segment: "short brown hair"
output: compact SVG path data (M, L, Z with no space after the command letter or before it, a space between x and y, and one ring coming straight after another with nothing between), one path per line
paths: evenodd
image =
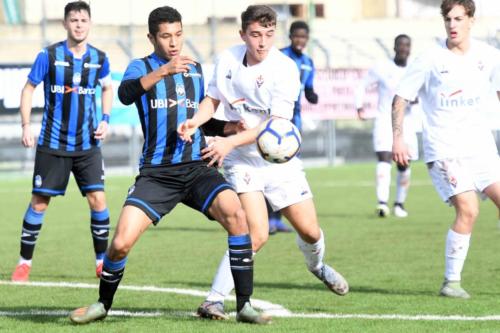
M254 22L258 22L262 27L267 27L276 26L276 13L273 9L268 6L264 5L252 5L247 7L247 8L241 15L241 25L242 31L246 31L247 27Z
M464 7L466 15L470 17L474 17L475 11L475 4L473 0L443 0L442 4L441 5L441 14L444 18L452 10L454 6L458 5Z

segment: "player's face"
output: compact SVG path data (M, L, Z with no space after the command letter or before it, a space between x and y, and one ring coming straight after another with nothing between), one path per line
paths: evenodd
M171 58L180 54L182 50L183 42L183 33L182 26L181 22L176 22L170 23L167 22L159 24L159 30L154 37L148 33L148 38L154 47L155 53L164 58L170 60Z
M302 53L306 46L309 39L309 35L306 29L295 29L291 35L290 34L291 45L293 50L299 53Z
M68 39L76 43L80 43L86 40L88 36L90 29L91 24L89 14L86 10L81 10L79 11L70 11L67 16L63 22L63 26L67 32Z
M275 26L263 27L258 22L254 22L247 26L246 31L240 31L240 35L242 39L245 43L247 48L247 64L252 65L262 62L267 56L274 43L275 33Z
M469 40L470 32L472 26L474 22L474 18L467 15L464 7L460 5L455 5L447 15L445 16L444 21L447 34L448 40L449 45L454 46L460 45L463 42Z
M411 40L407 38L403 37L400 37L394 47L395 53L395 58L400 61L405 62L406 62L410 54L411 50Z

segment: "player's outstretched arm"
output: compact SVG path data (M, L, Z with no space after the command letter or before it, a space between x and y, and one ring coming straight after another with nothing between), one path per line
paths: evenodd
M405 111L407 105L407 101L400 96L396 95L393 100L392 109L392 118L393 140L393 160L400 165L405 166L409 166L409 159L408 150L404 142L403 137L403 123Z
M202 158L205 159L211 159L209 166L216 164L221 168L223 161L229 152L236 147L250 144L255 142L260 130L260 126L250 129L245 130L233 135L226 137L216 137L211 140L206 148L202 150L203 155Z
M177 129L177 133L181 139L187 142L192 142L191 136L195 133L197 129L211 119L217 108L220 102L220 101L209 96L207 96L199 103L199 109L192 118L187 120L179 125Z
M20 105L20 109L22 128L22 143L24 147L34 147L34 137L30 127L30 118L32 107L32 99L34 91L36 87L31 82L27 81L23 89L22 89Z

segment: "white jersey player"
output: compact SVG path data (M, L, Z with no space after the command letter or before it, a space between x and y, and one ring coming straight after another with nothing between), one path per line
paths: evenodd
M431 49L410 65L397 90L393 108L394 160L401 164L408 164L408 152L404 144L402 126L406 100L412 100L418 95L424 112L423 127L423 145L425 158L431 178L436 189L443 200L454 206L456 213L454 224L448 232L445 251L445 275L440 294L448 297L470 298L469 294L461 287L461 273L467 254L472 230L478 214L479 208L476 192L483 197L488 197L500 208L500 160L490 128L483 115L485 103L492 88L496 91L500 100L500 51L481 42L471 39L470 30L474 21L475 3L471 0L444 0L441 7L448 39Z
M217 137L206 150L204 158L212 158L212 162L221 165L224 159L224 174L229 182L233 185L243 205L251 231L253 249L256 253L267 241L269 228L265 197L274 209L282 212L298 233L297 243L305 258L308 269L331 290L340 295L348 293L348 284L340 274L323 262L325 248L323 234L319 226L310 188L303 172L301 161L296 158L284 164L272 164L264 160L257 152L255 142L260 124L271 117L292 118L294 103L300 91L300 83L298 69L293 61L273 46L276 23L276 14L269 6L257 5L248 7L242 14L242 29L240 33L245 45L234 47L224 52L218 59L213 78L209 84L207 96L200 105L199 111L195 116L179 126L178 131L183 139L188 140L195 129L210 119L218 105L222 102L227 120L235 122L244 121L249 129L228 137ZM198 308L199 316L215 319L227 319L223 306L224 299L233 288L228 254L226 253L220 265L207 300Z
M376 169L376 193L378 202L376 210L379 217L386 217L390 212L388 204L390 192L392 160L392 134L391 117L392 101L394 97L396 88L407 67L407 63L411 48L411 40L409 36L402 34L396 37L394 43L395 56L393 60L387 60L379 63L368 71L361 84L356 91L356 106L360 119L364 120L364 98L366 89L376 86L378 95L377 113L375 118L373 132L373 145L378 161ZM404 207L409 187L411 172L410 167L397 165L398 170L394 213L395 217L406 217L408 214ZM418 144L415 130L411 121L405 121L405 142L409 148L411 160L418 160ZM410 105L406 111L410 113Z

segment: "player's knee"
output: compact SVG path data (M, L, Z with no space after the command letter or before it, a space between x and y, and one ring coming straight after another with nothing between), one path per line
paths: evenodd
M267 232L265 233L260 233L256 235L252 235L252 248L254 252L256 252L260 250L266 243L269 237L269 233Z
M312 244L313 244L319 241L321 237L321 232L319 228L311 228L309 229L300 231L299 235L302 240L307 243Z
M227 226L227 230L232 234L239 234L248 233L248 229L246 216L245 212L243 208L239 207L224 217L225 223Z
M467 224L473 224L477 218L479 214L479 211L478 207L468 207L461 209L458 215L459 222Z
M91 192L86 194L86 195L90 208L95 211L101 211L105 209L106 209L106 204L104 192L98 191L94 192Z
M113 261L120 260L126 257L128 254L131 248L132 244L131 244L125 240L117 238L113 239L112 243L107 252L108 253L108 257Z
M39 213L45 212L47 210L50 199L49 197L47 200L41 199L43 200L37 200L37 198L33 198L33 199L31 202L31 206L33 210Z

